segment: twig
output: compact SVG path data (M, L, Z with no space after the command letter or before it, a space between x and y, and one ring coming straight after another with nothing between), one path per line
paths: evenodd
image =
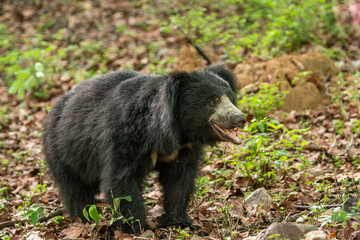
M42 168L40 167L27 167L29 168L16 169L12 169L12 171L20 171L35 170L39 170Z
M351 139L347 145L345 149L346 153L346 157L347 161L351 161L353 157L352 156L350 152L351 149L353 144L353 138L351 138Z
M65 208L60 208L55 211L50 213L46 216L40 217L38 221L38 222L42 222L59 215L63 215L61 214L65 213ZM28 219L25 219L21 220L17 220L2 222L0 224L0 229L7 227L14 226L12 225L19 224L23 224L29 221Z
M339 207L343 206L340 204L334 204L332 205L319 205L319 207L322 207L327 209ZM295 208L298 210L309 210L312 206L299 205L295 205Z
M328 149L326 149L328 148L320 145L310 144L308 145L306 145L302 148L305 150L314 151L318 151L327 152Z
M200 48L200 47L197 46L193 44L193 41L189 38L187 37L186 39L189 44L194 47L201 56L206 60L208 65L210 65L212 63L210 59L207 56Z
M203 198L201 202L192 209L190 210L188 214L190 214L194 212L201 204L202 206L202 204L205 200L205 198Z

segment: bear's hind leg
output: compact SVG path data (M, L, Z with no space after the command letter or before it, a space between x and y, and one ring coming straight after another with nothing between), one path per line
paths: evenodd
M145 209L142 198L142 184L143 178L142 176L132 175L130 171L125 168L122 173L112 176L123 176L119 178L112 177L114 178L109 179L108 184L104 184L104 189L106 196L107 200L112 207L114 207L114 199L121 197L126 197L131 196L131 201L127 201L126 199L121 199L120 204L120 212L123 219L121 219L117 222L121 227L123 233L141 233L141 229L149 229L146 220ZM116 213L114 217L120 217ZM126 222L127 219L131 219L130 220Z
M83 210L86 205L92 205L96 204L95 196L99 191L98 185L91 186L85 183L81 178L74 175L66 174L68 175L62 177L62 179L57 181L60 190L60 194L63 200L65 206L68 212L71 217L80 217L84 223L88 221L86 219L83 215Z

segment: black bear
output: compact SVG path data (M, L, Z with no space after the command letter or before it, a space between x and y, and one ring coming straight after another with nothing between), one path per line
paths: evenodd
M59 99L52 109L44 125L43 143L45 158L51 173L60 190L60 194L67 210L71 216L80 216L84 222L83 209L86 205L96 203L94 195L103 190L108 201L113 207L113 198L131 196L133 201L121 201L120 207L122 215L127 218L139 219L138 223L131 226L119 222L123 232L138 233L143 229L148 228L142 197L142 184L145 177L152 170L159 170L159 180L163 187L165 212L160 222L164 226L173 225L188 226L192 223L185 211L193 190L199 162L205 145L212 145L219 141L229 141L237 144L241 142L238 132L245 124L245 116L236 106L234 75L220 63L204 69L188 73L176 72L161 76L149 76L129 70L115 72L81 82L73 89Z

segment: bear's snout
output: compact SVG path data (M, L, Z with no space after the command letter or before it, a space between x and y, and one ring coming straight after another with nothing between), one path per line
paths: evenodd
M239 126L243 128L246 122L246 119L244 114L240 111L239 112L233 113L230 115L230 120L233 125Z
M241 137L239 137L240 128L243 128L246 122L246 119L244 115L230 100L227 96L222 96L220 102L217 106L215 111L210 117L209 121L214 131L218 136L220 140L224 141L228 141L232 142L239 145L242 141Z

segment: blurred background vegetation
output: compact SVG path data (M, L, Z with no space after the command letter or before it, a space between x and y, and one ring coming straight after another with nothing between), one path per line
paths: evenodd
M322 52L336 60L347 58L356 59L359 55L358 41L359 37L359 26L354 20L360 13L351 10L356 1L320 0L212 0L197 1L189 0L173 1L169 0L113 1L71 1L67 0L45 1L40 0L22 1L5 1L0 12L0 78L9 88L11 94L17 93L21 100L27 93L39 98L48 98L50 87L70 79L76 82L119 68L130 68L148 73L161 73L173 69L179 52L170 52L181 47L181 39L190 39L196 46L209 47L219 60L234 64L242 62L248 56L267 58L290 53L300 53L314 50Z

